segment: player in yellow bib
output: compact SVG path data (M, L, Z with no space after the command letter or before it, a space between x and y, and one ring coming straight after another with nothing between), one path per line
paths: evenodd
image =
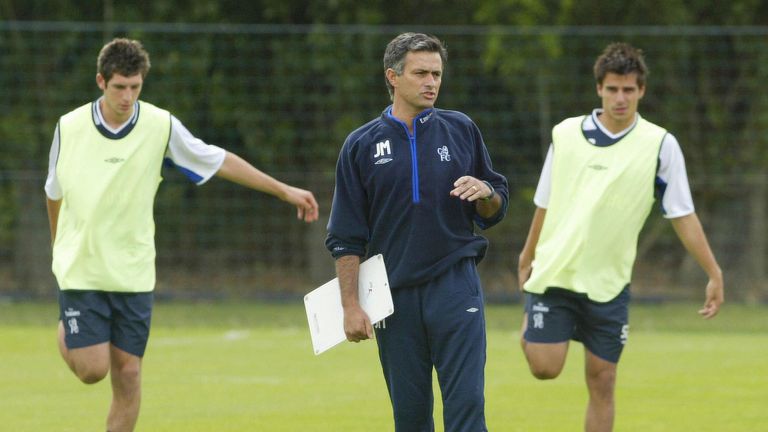
M138 99L150 65L149 56L138 40L116 39L104 45L98 57L96 81L103 94L99 99L62 116L57 125L51 149L48 175L45 187L53 246L53 270L59 286L60 322L58 328L59 350L70 368L83 383L96 383L110 373L113 395L106 428L112 432L133 431L139 414L141 362L148 339L155 282L155 256L153 206L164 162L174 165L196 184L202 184L215 175L253 189L273 195L296 207L299 219L309 222L318 220L318 205L312 193L283 183L257 169L236 155L216 146L209 145L196 138L170 113Z
M571 339L582 342L585 348L586 380L589 393L585 431L612 431L614 418L614 393L617 363L628 337L628 309L632 268L636 257L638 235L656 199L660 200L664 216L670 220L680 240L708 275L704 307L698 312L705 318L715 317L723 301L723 277L693 207L683 156L677 140L664 129L642 118L636 110L644 94L647 70L641 51L627 44L615 43L607 47L594 66L597 93L603 105L588 115L567 119L553 128L553 136L534 200L537 205L526 243L519 257L519 281L526 299L522 344L532 374L539 379L554 379L562 371Z

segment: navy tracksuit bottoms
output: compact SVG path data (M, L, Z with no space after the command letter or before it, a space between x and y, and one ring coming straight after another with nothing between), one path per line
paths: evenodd
M434 432L433 408L432 369L436 370L443 401L443 419L445 432L487 432L484 411L484 369L486 361L486 338L482 288L475 264L475 258L465 258L434 279L422 285L392 289L395 313L375 328L381 363L394 411L395 428L397 432Z

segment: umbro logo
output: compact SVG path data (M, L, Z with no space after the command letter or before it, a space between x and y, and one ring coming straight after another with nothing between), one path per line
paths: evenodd
M608 169L606 166L598 164L592 164L587 167L597 171L600 171Z
M472 307L466 310L466 311L471 313L475 313L479 311L479 309L475 307Z
M113 157L111 158L105 159L105 163L106 162L114 164L123 162L124 160L123 158Z
M392 161L394 159L390 158L384 158L377 160L375 163L376 165L380 165L388 163Z

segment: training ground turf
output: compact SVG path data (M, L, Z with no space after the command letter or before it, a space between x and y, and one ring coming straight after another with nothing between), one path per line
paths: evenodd
M345 344L317 357L313 356L302 303L287 304L239 303L157 303L152 333L144 362L143 401L137 431L161 432L230 431L392 431L390 407L376 354L375 343ZM705 322L696 315L698 304L665 304L653 306L635 305L631 308L631 331L618 374L616 431L697 431L768 431L768 307L726 304L717 319ZM0 430L17 432L32 431L102 431L111 393L108 380L89 386L79 383L59 357L55 342L56 304L0 303ZM583 352L581 344L572 343L566 369L556 381L540 382L529 376L519 345L520 305L488 307L488 362L486 370L486 415L490 431L581 431L586 395L582 374ZM442 431L440 403L436 408L437 430Z

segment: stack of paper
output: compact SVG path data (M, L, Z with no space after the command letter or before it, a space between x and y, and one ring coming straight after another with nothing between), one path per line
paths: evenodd
M343 324L344 314L341 302L340 288L338 277L315 289L306 295L304 299L308 322L314 351L317 355L346 340ZM394 309L383 256L379 254L372 257L360 264L359 275L359 301L362 308L367 314L372 324L377 323L393 313Z

